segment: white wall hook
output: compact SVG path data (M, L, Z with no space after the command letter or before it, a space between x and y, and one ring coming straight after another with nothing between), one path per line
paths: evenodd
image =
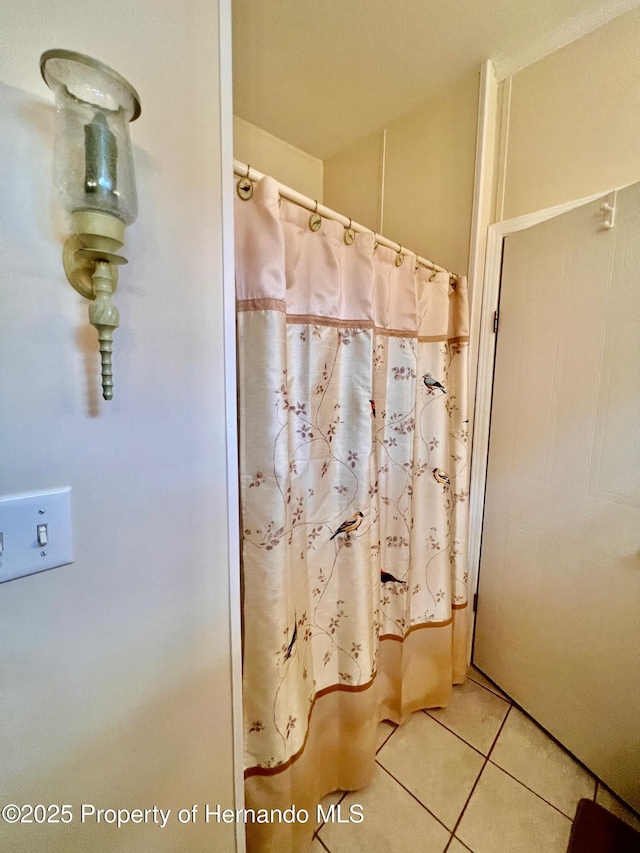
M607 200L599 209L605 214L602 228L607 230L615 227L615 217L617 194L617 190L615 190L608 195Z

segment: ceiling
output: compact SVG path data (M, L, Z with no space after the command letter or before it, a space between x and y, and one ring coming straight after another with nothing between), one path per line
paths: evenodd
M487 59L494 59L499 77L504 77L639 4L640 0L399 0L233 0L233 41L234 109L235 114L323 160L440 93L446 86L477 69Z

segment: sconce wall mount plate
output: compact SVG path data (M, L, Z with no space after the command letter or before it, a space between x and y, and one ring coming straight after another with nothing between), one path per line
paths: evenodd
M119 265L126 264L128 260L119 253L124 244L125 230L137 217L137 199L128 124L141 114L140 98L134 88L118 73L98 60L75 52L55 49L44 52L40 61L42 76L55 95L57 105L55 159L56 180L62 205L71 215L73 235L66 241L63 251L63 263L68 280L79 293L92 301L89 311L90 321L98 331L102 363L103 397L110 400L113 395L111 358L113 330L119 325L119 314L110 299L117 286Z
M97 259L107 260L114 265L113 273L114 279L114 292L117 286L118 276L117 266L129 262L116 252L123 246L125 228L123 223L115 217L95 211L76 211L71 215L75 234L68 238L63 247L63 264L69 282L84 297L93 300L96 296L93 287L92 277L95 270L95 263Z

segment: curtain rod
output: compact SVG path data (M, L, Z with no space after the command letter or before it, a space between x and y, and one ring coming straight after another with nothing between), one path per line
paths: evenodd
M276 182L280 196L312 212L316 212L325 218L336 221L361 233L373 233L375 240L379 244L392 249L396 251L415 255L417 264L437 272L444 272L448 274L451 280L457 280L458 276L429 260L407 250L399 244L379 235L371 229L364 226L302 194L295 190L277 181ZM234 173L240 177L247 177L252 180L260 180L266 176L246 164L234 159Z

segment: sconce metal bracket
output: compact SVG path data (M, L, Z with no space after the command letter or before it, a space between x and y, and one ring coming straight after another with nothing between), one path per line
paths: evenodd
M65 272L69 281L78 293L87 299L94 300L96 296L93 285L93 276L95 269L95 257L87 257L85 253L86 249L86 244L82 242L78 235L74 235L66 240L63 249L63 261ZM117 289L118 279L117 265L112 271L113 277L113 290Z
M63 250L63 263L68 280L81 295L91 300L95 299L94 285L92 279L97 261L102 260L107 261L112 267L113 291L117 285L118 277L117 265L127 264L127 259L117 253L124 243L125 226L123 222L116 217L100 211L88 210L78 210L71 214L74 234L65 242Z

